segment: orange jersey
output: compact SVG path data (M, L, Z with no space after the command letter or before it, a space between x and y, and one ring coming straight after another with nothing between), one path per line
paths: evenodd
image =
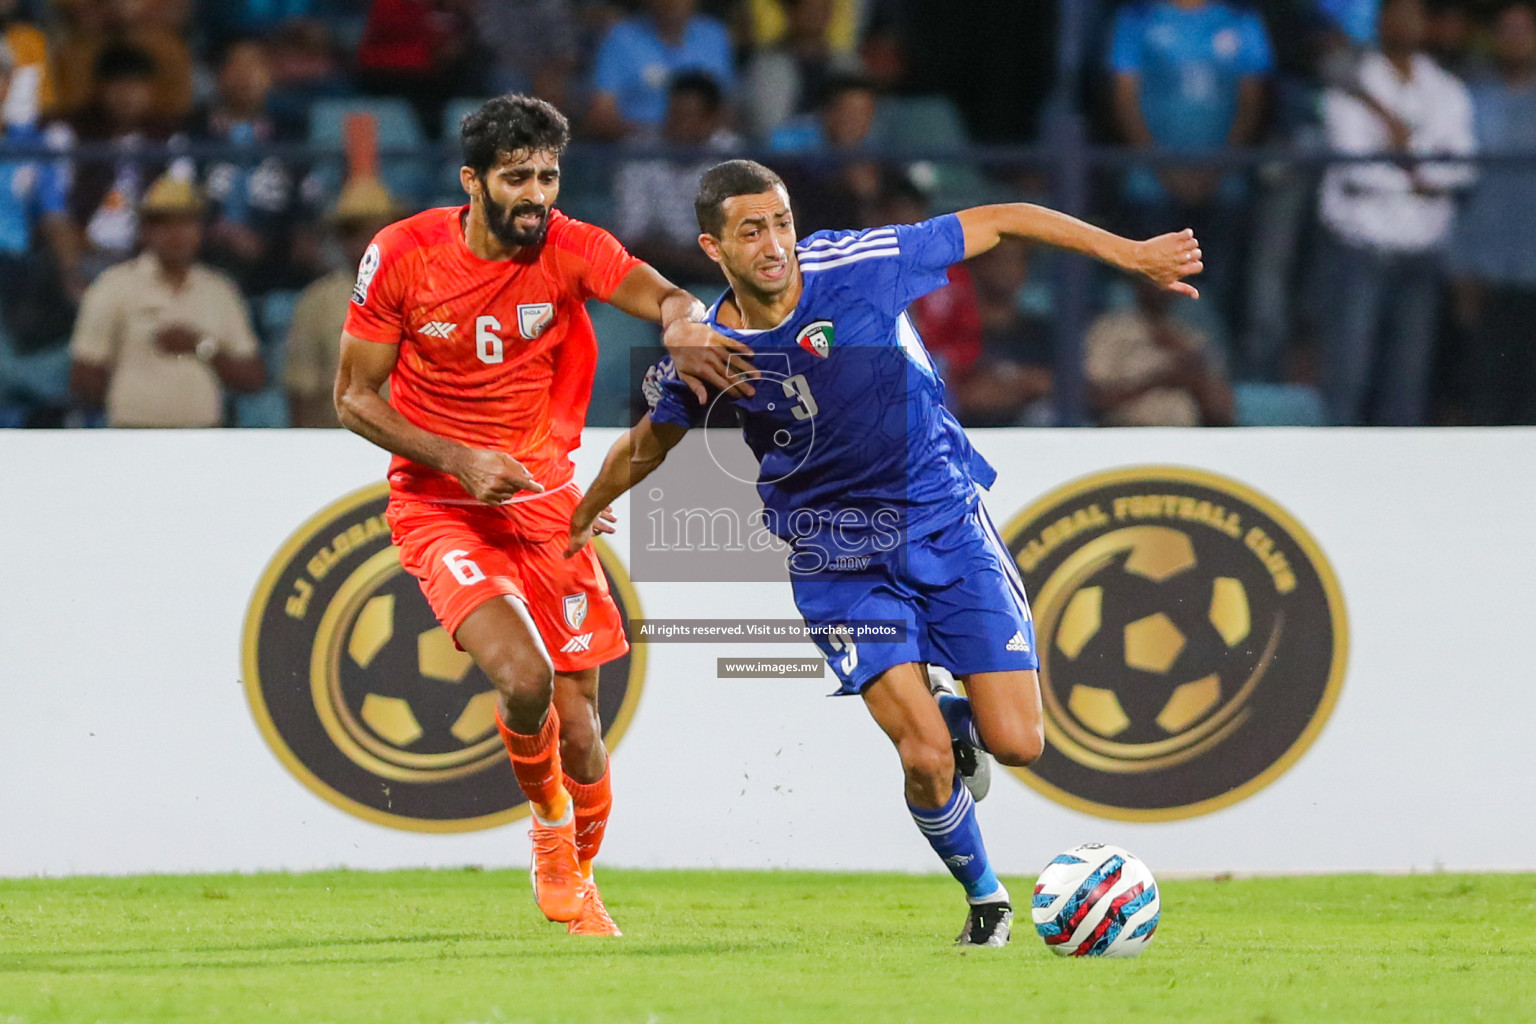
M549 491L567 484L575 472L568 453L578 445L590 399L597 354L595 334L583 303L590 298L607 300L626 275L639 264L610 233L551 210L544 244L527 248L512 260L492 261L475 256L463 238L462 221L468 207L432 209L386 227L375 238L361 262L344 331L368 342L400 345L398 361L390 379L390 402L412 425L471 447L499 450L516 458ZM428 500L472 501L455 478L396 455L388 474L394 494Z

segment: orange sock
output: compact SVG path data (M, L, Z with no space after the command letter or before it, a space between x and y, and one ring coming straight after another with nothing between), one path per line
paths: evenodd
M497 710L496 719L498 729L510 756L513 769L521 790L528 799L537 818L546 823L558 823L565 819L571 808L571 800L561 782L562 772L559 751L559 717L552 704L539 732L531 735L516 733L506 726Z
M573 799L578 855L584 874L590 876L592 861L597 854L603 840L612 803L610 780L612 769L606 765L603 775L593 783L580 783L567 773L563 777L564 787Z

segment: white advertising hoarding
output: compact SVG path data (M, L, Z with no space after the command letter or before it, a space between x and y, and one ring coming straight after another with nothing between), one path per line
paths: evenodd
M1536 429L1484 431L974 431L975 445L1000 471L986 502L1029 581L1050 671L1051 747L1032 786L1003 771L980 812L990 851L1003 872L1033 873L1057 850L1091 839L1125 844L1163 872L1536 868L1536 674L1528 665L1529 616L1536 611L1536 556L1524 525L1536 499ZM344 432L103 432L0 435L7 490L0 526L0 694L6 713L0 756L0 875L522 863L528 851L521 822L469 831L421 831L384 824L320 793L262 729L248 697L248 612L264 578L281 598L294 583L275 567L288 540L328 505L380 479L387 458ZM612 865L932 870L939 867L904 811L897 758L856 698L827 698L835 679L717 679L718 657L812 657L812 646L742 642L647 644L629 669L614 759L615 811L602 858ZM670 619L793 619L796 613L785 582L659 582L640 579L624 589L628 614ZM619 577L644 539L624 500L612 552ZM616 432L592 430L578 457L578 480L589 481ZM1208 676L1178 660L1219 642ZM1110 664L1109 649L1131 666L1117 676L1083 666Z

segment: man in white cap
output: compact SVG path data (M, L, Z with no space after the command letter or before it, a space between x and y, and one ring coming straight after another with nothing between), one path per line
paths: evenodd
M341 267L307 285L297 300L286 341L285 381L292 427L326 428L340 427L332 395L339 361L339 340L356 280L356 269L374 235L404 213L382 182L372 176L349 179L328 219L345 258Z
M196 261L202 239L203 200L191 183L166 175L152 184L139 207L143 253L102 273L85 292L71 342L71 386L78 401L89 408L105 405L108 423L112 427L215 427L224 424L224 392L255 392L265 384L265 371L243 299L230 279Z

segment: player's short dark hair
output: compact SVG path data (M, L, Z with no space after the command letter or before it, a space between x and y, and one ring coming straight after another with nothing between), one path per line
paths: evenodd
M783 187L782 179L774 171L755 161L743 159L734 159L715 165L701 176L695 202L695 213L701 232L718 237L724 229L725 219L723 204L726 199L741 195L756 195L776 187Z
M157 72L157 65L153 56L143 49L129 44L116 44L104 48L95 59L92 70L97 83L137 79L141 80L153 78Z
M692 94L699 97L710 113L718 112L723 102L723 93L720 86L714 77L704 72L694 70L680 73L672 77L669 84L669 95L684 94Z
M498 163L503 154L515 157L542 151L563 152L569 142L570 132L568 121L553 105L541 99L520 94L508 94L488 100L462 120L460 132L463 162L478 175L483 175Z

